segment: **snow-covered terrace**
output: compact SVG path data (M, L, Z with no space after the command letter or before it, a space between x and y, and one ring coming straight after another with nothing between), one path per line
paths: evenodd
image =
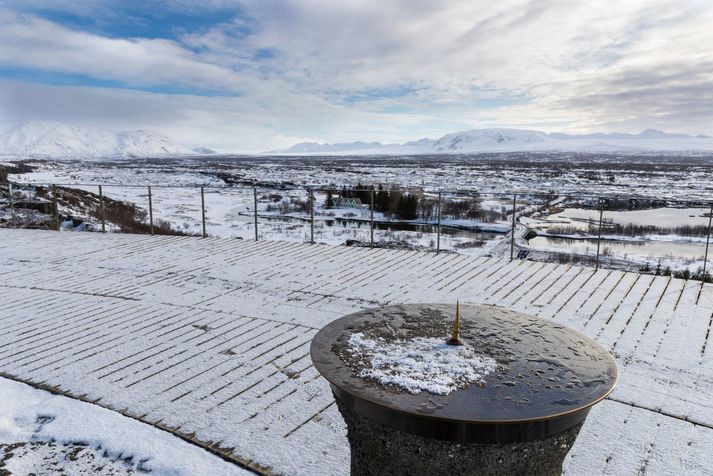
M0 372L18 380L39 384L135 417L222 452L248 466L267 473L308 475L347 474L349 457L345 430L327 385L313 368L308 354L310 338L328 321L362 308L397 302L467 302L496 304L554 319L582 331L614 352L621 370L619 386L606 401L594 408L565 464L565 474L711 474L713 465L713 351L710 332L713 309L713 286L691 281L549 263L403 251L225 239L15 230L0 230Z

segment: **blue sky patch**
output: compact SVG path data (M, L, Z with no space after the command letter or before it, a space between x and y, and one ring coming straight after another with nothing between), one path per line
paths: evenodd
M149 1L116 0L105 3L100 2L89 5L79 2L71 6L64 2L47 2L41 5L30 2L12 0L3 3L17 11L36 15L71 29L86 31L100 35L115 38L158 38L175 39L187 32L197 32L204 31L218 24L230 22L240 17L240 10L236 7L209 8L197 6L189 8L170 8L169 2Z
M80 74L51 71L29 68L22 68L0 67L0 78L53 85L65 85L123 89L164 94L197 95L209 97L238 97L242 95L238 92L227 92L223 90L219 90L188 86L163 84L159 85L142 85L110 79L98 78Z

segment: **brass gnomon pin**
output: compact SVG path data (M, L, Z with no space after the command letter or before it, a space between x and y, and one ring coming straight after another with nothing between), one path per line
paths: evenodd
M457 301L456 308L455 318L453 323L451 336L446 342L447 344L452 345L463 345L464 343L460 336L460 306L459 301Z

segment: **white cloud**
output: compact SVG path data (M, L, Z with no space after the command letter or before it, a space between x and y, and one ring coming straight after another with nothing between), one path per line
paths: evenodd
M18 14L9 10L0 10L0 64L13 66L84 75L103 79L114 80L136 85L175 85L208 89L218 88L230 92L237 91L248 78L242 78L229 68L203 61L194 53L173 41L162 39L122 39L102 37L95 34L72 30L32 15Z
M319 98L285 95L277 96L267 105L262 99L250 97L208 97L189 95L148 93L120 89L36 84L13 81L0 81L0 122L19 122L33 119L63 121L95 124L114 129L147 128L161 132L190 147L207 146L225 152L254 152L287 147L297 142L320 139L331 134L338 140L348 140L352 137L364 138L391 135L396 138L402 132L399 127L407 121L393 118L333 105ZM333 121L335 117L340 117L339 132L335 133Z
M0 65L82 74L121 82L130 86L174 86L225 93L230 98L154 94L92 88L62 88L2 83L0 92L16 95L6 115L19 116L22 111L108 123L128 122L179 134L195 144L227 149L270 149L296 138L312 137L330 141L369 139L392 141L439 135L460 128L494 126L580 131L637 130L652 127L684 132L713 134L713 12L713 3L705 0L642 0L576 2L564 0L443 1L409 0L378 1L373 0L243 0L236 4L241 14L207 30L201 29L173 39L120 39L72 30L32 15L0 10ZM187 0L165 0L164 5L185 9L202 7ZM227 3L217 0L203 4L202 8L225 8ZM47 93L43 103L19 90ZM74 106L63 106L55 94L72 98ZM84 9L107 7L100 2L85 2ZM110 115L103 112L111 101L118 103Z

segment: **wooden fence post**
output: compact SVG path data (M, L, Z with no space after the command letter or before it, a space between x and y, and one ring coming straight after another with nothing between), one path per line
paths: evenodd
M153 210L152 205L152 193L151 186L148 186L148 196L149 212L150 230L150 234L153 235L154 233Z
M201 205L202 227L202 237L205 238L207 237L206 228L206 212L205 205L204 188L202 185L200 189L201 199Z
M99 206L101 225L101 229L102 233L105 233L106 229L105 220L104 201L103 196L103 192L102 185L98 185L99 199Z
M258 223L257 196L257 192L256 188L253 189L254 207L254 214L255 236L255 241L258 241Z

